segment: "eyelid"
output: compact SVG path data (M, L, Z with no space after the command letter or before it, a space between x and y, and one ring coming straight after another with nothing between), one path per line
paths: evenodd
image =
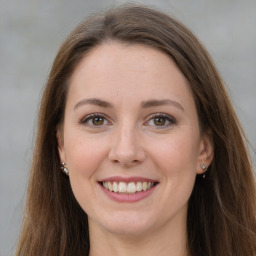
M150 123L148 122L155 118L159 117L164 118L170 123L166 125L166 124L163 126L159 126L155 125L156 128L159 129L164 129L168 127L177 123L176 119L171 116L168 114L163 113L159 112L161 113L155 113L151 114L147 117L147 121L143 124Z
M154 113L147 116L146 121L142 124L148 126L153 126L157 129L164 129L177 123L175 117L174 119L171 115L163 113L159 112L161 113ZM109 117L102 113L99 113L95 112L97 113L92 113L85 116L80 120L80 123L88 127L96 128L100 128L105 127L112 124ZM157 118L157 117L164 118L168 123L163 125L163 126L152 125L148 124L152 119ZM98 126L96 125L89 124L88 121L95 117L99 117L105 119L103 120L107 121L107 124L99 125Z
M174 121L176 120L171 116L168 114L163 113L161 112L157 112L159 113L154 113L149 115L147 118L148 119L156 117L165 117L170 119Z
M101 113L92 113L87 115L81 119L80 123L86 125L86 121L87 122L93 118L95 117L99 117L104 118L104 121L105 119L108 123L108 125L112 123L110 122L108 117L105 114ZM107 126L105 125L101 125L97 127L95 124L95 126L87 124L87 126L91 127L100 128L104 126Z

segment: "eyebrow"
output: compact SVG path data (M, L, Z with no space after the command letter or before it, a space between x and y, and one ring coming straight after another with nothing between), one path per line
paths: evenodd
M152 100L145 101L141 103L141 107L144 108L148 108L161 106L168 105L176 107L181 110L184 111L184 109L181 104L174 100L169 99L165 99L161 100L152 99ZM88 104L106 108L112 108L113 106L113 105L106 101L99 99L95 98L91 98L89 99L84 99L80 101L74 106L74 110L83 105L84 105Z
M159 100L154 99L150 100L147 101L143 102L142 103L141 105L143 109L144 108L156 107L161 106L168 105L176 107L181 110L184 111L184 109L182 105L176 101L171 99L167 99Z
M102 107L106 108L110 108L113 107L110 103L100 99L95 98L92 98L88 99L84 99L80 101L74 106L74 110L83 105L89 104Z

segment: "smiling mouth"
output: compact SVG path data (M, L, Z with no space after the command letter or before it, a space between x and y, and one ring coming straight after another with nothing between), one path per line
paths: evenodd
M103 181L105 182L100 182L100 185L104 187L106 189L112 192L122 194L135 194L144 191L146 191L155 186L159 183L157 182L149 182L145 181L131 182L125 183L127 182L123 182L113 181L115 182L109 181Z

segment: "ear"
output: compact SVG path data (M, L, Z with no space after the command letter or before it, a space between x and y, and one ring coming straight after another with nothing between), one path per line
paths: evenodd
M66 157L64 147L64 143L63 132L61 128L58 128L56 135L57 140L58 144L58 150L61 163L63 162L66 163Z
M199 149L199 151L197 165L197 174L201 174L205 172L204 171L201 167L201 164L204 164L206 167L207 168L209 167L213 159L214 155L214 146L211 131L207 130L209 131L206 131L202 134Z

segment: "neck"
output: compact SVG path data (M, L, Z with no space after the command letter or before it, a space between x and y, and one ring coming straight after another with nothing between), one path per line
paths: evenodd
M90 256L99 256L103 255L110 256L126 256L130 255L137 256L143 255L152 256L158 255L159 256L188 256L187 247L187 241L186 222L176 222L170 226L171 225L166 225L153 232L146 232L142 234L117 234L109 232L101 228L97 227L97 225L91 225L89 220L90 232Z

